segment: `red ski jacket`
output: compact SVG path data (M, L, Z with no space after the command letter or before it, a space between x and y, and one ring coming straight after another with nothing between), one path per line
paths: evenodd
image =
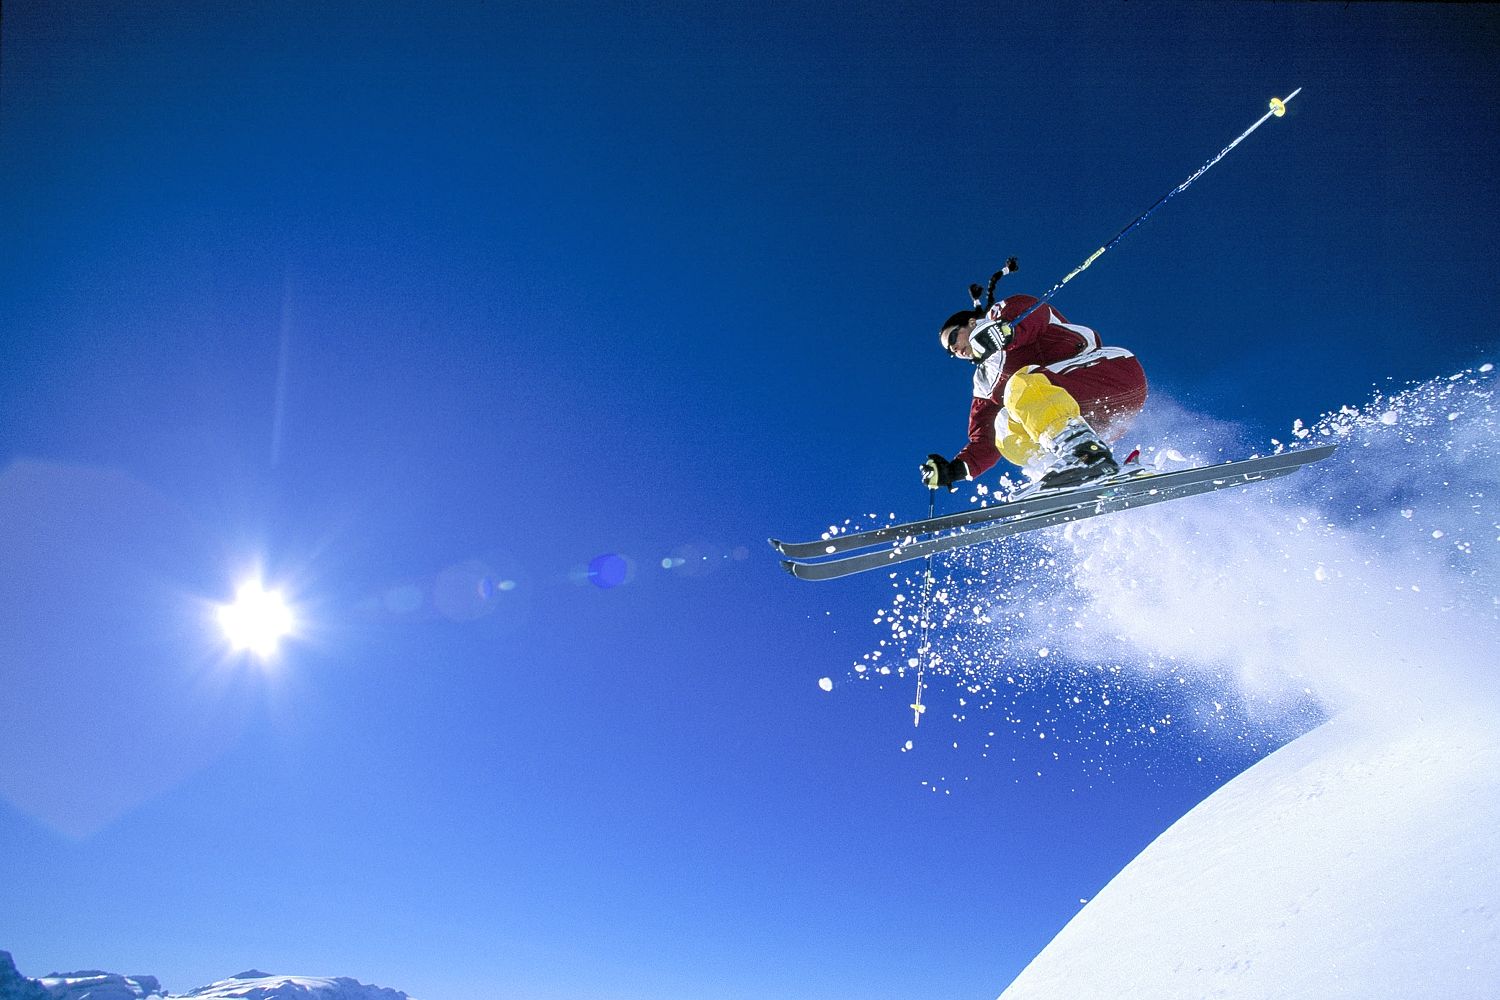
M1076 399L1085 418L1106 439L1122 434L1129 419L1139 412L1145 401L1147 388L1144 372L1133 353L1123 348L1102 346L1094 329L1070 323L1050 305L1042 306L1016 326L1011 343L976 367L969 423L969 442L954 458L964 462L972 478L991 468L1001 458L996 443L996 420L1001 416L1004 388L1009 378L1019 370L1035 366ZM990 306L988 318L1012 321L1038 301L1031 295L1012 295Z

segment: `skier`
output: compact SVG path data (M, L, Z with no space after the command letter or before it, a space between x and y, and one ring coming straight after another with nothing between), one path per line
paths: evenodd
M1147 398L1146 374L1134 355L1124 348L1102 346L1095 330L1071 323L1049 305L1035 310L1015 327L1012 323L1038 301L1030 295L1011 295L984 310L977 308L957 312L943 323L938 340L949 354L975 363L968 443L951 461L933 453L921 467L923 483L933 489L980 476L1002 456L1028 473L1036 490L1072 487L1117 474L1119 466L1106 442L1119 440Z

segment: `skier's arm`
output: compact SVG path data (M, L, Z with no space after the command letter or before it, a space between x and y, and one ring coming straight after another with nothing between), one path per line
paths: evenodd
M1051 322L1051 307L1044 306L1031 314L1015 328L1007 347L1023 347L1039 339ZM1004 322L1011 322L1035 304L1037 300L1034 296L1018 294L1008 297L991 307L990 316L996 316Z
M955 456L954 461L962 461L966 466L969 478L976 478L996 464L1000 456L995 439L995 420L1001 405L988 397L975 397L972 401L969 424L969 443Z

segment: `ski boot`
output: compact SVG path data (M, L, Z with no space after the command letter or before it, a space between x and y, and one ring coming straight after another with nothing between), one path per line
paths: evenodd
M1070 419L1054 436L1043 435L1040 442L1044 451L1054 456L1054 461L1035 485L1036 492L1073 488L1117 475L1121 469L1108 446L1084 419L1077 417Z

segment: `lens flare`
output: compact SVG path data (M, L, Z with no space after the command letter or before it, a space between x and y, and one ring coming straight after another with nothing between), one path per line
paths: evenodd
M628 559L616 553L605 553L596 557L588 564L587 579L600 589L612 589L630 581L632 574L632 568Z

